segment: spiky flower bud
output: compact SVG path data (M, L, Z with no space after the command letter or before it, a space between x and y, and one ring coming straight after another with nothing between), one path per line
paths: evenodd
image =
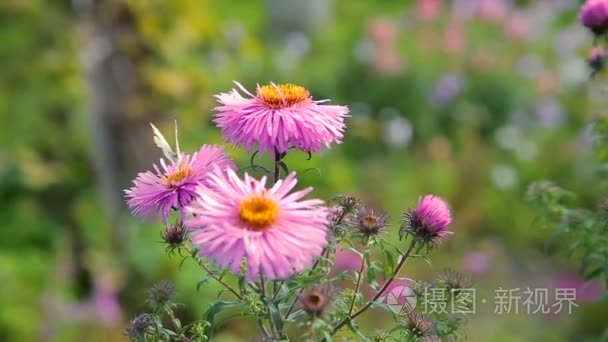
M425 317L417 311L413 311L407 314L405 322L406 327L411 334L423 340L428 340L433 338L436 336L434 332L434 325L432 321Z
M588 55L587 60L589 66L592 70L593 74L600 72L603 69L607 55L605 51L602 47L596 46L591 49Z
M388 215L385 213L381 213L373 209L365 208L358 213L356 219L356 227L361 234L366 237L374 236L379 234L383 230L387 227Z
M437 243L438 239L453 234L453 232L447 230L447 226L451 223L451 214L447 203L440 197L432 195L425 195L420 200L416 209L407 211L404 215L404 221L401 226L400 235L402 237L406 235L411 234L424 243L433 245Z
M446 269L440 276L440 281L449 291L455 295L457 295L461 290L470 288L472 286L472 282L470 278L462 273L455 271L451 269Z
M125 331L125 335L129 337L129 339L133 341L137 341L144 340L149 328L154 324L154 317L150 314L145 313L137 316L133 319Z
M166 227L165 229L161 234L162 239L167 245L167 250L172 251L177 248L181 247L185 241L187 237L187 230L184 226L182 221L178 220L174 225L170 227Z
M338 195L333 198L333 199L344 211L347 214L351 213L359 208L362 204L361 200L351 195Z
M155 309L162 307L170 302L175 292L175 288L173 284L169 281L165 280L161 280L154 284L153 287L148 290L148 301L151 306Z

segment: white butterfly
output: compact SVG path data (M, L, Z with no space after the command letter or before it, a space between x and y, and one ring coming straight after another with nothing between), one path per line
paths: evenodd
M166 158L170 159L174 163L180 163L182 155L180 150L178 138L178 132L177 121L175 121L175 142L176 150L174 151L168 142L157 127L150 123L154 133L154 140L156 144L161 150Z

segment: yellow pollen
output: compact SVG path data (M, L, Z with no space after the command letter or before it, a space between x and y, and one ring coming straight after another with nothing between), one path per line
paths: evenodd
M281 84L275 85L269 84L271 85L265 85L260 87L257 92L257 96L269 107L275 109L288 107L310 98L310 92L304 87L292 84Z
M274 200L261 196L257 196L245 200L240 203L239 216L241 220L246 226L249 229L255 231L265 231L271 224L275 222L278 214L278 206Z
M162 179L163 184L168 187L172 187L174 183L176 183L182 181L190 174L191 170L186 164L184 164L180 166L178 170L172 173L168 174L165 175Z

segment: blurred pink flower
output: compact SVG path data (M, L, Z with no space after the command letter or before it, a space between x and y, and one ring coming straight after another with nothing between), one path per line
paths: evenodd
M337 250L335 258L335 266L338 271L357 270L361 267L361 258L355 253L351 251L347 250Z
M463 23L458 20L454 20L449 24L444 33L444 47L447 52L451 55L458 55L462 53L466 47L466 42L467 38Z
M391 76L397 75L401 73L404 69L404 65L403 61L400 57L396 51L390 50L386 50L384 51L378 51L373 61L373 67L375 72L380 75Z
M606 51L600 46L595 46L589 51L587 59L588 64L594 71L598 71L602 69L604 65L605 61L607 57Z
M416 15L419 20L423 22L427 22L435 20L441 13L443 6L443 0L418 0L417 5L416 11Z
M101 322L107 326L111 326L120 322L121 316L121 307L115 289L106 282L102 280L97 280L95 283L93 299L95 310Z
M410 287L410 281L409 281L405 279L396 278L395 280L391 282L391 283L385 291L383 295L385 295L389 293L394 290L398 290L402 288L403 287ZM379 292L372 288L370 288L368 294L373 297L374 296ZM381 289L385 284L387 282L384 280L379 280L378 283Z
M381 50L388 49L393 49L395 46L399 35L399 31L397 25L393 20L386 18L380 18L372 19L369 25L368 30L370 39L376 48Z
M465 255L462 260L462 264L463 270L469 273L476 274L483 274L488 272L491 265L491 261L489 256L485 253L477 251L473 251Z
M496 23L501 23L506 16L510 8L509 4L504 0L480 0L478 11L480 18L489 22Z
M586 303L595 301L603 294L603 287L600 282L592 280L586 281L575 273L567 273L565 272L557 274L553 280L553 284L555 288L565 288L576 289L576 302Z
M513 11L506 20L503 25L505 33L507 37L513 40L520 41L527 40L530 36L530 24L525 16L522 12L518 11Z

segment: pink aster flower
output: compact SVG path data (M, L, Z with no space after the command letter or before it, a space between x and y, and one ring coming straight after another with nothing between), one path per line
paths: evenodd
M211 145L204 145L192 155L183 153L177 162L167 162L161 158L160 163L162 170L154 164L154 171L141 172L133 182L135 186L125 191L128 205L134 215L144 219L154 219L160 216L165 224L172 210L181 210L192 201L195 196L195 189L198 183L206 183L209 175L215 165L222 169L236 169L235 164L225 153L222 147Z
M579 14L579 18L582 24L591 30L594 34L599 35L604 34L608 29L608 0L587 0L583 5L580 10Z
M401 235L408 234L412 234L426 243L434 243L440 238L453 234L451 231L447 231L447 227L451 222L451 214L447 203L440 197L433 195L425 195L420 200L416 209L405 212L405 221L402 226L401 231Z
M329 147L334 143L341 143L345 126L344 120L350 110L345 106L323 104L329 100L313 100L308 90L303 87L291 84L271 84L257 87L256 95L252 94L237 82L238 89L251 97L244 97L235 89L229 92L216 95L217 100L221 105L215 108L217 112L214 121L218 127L222 129L224 139L234 144L243 146L250 152L257 146L260 152L281 153L285 152L291 147L310 152L319 152L323 146Z
M245 174L243 181L230 169L226 174L218 170L210 176L209 183L200 185L197 189L198 197L186 210L193 215L186 219L186 226L192 229L191 237L192 243L200 249L199 256L205 256L216 263L222 268L229 268L235 273L240 272L242 259L246 261L247 278L252 279L261 274L270 279L284 279L307 268L321 253L328 240L328 211L320 199L300 200L313 190L310 188L291 193L297 182L294 172L283 180L279 180L269 190L265 186L267 177L257 180Z

